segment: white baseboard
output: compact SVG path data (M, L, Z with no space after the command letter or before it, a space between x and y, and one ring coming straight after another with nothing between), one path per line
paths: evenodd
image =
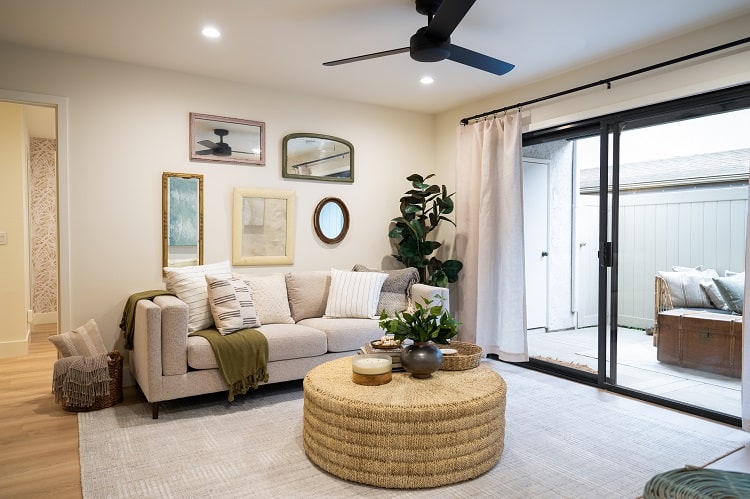
M28 345L29 347L28 334L26 340L4 342L0 342L0 358L19 357L28 355Z
M56 310L52 312L42 313L34 313L33 320L33 325L56 323L58 319L58 314Z

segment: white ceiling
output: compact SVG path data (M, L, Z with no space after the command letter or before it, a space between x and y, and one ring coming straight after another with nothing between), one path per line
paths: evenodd
M449 61L420 63L403 54L333 67L321 66L326 61L408 46L409 37L426 23L426 17L417 13L411 0L0 0L0 39L9 42L221 78L259 86L334 97L416 111L434 113L576 68L612 55L633 50L750 12L750 0L478 0L453 34L452 43L516 64L516 68L505 76L496 76ZM223 34L219 40L206 40L199 32L207 23L217 26ZM428 73L436 79L430 87L421 86L417 80Z

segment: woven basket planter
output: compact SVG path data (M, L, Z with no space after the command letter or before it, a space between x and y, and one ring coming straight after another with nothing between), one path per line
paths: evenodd
M122 379L123 357L117 350L109 353L108 367L110 379L109 388L109 395L99 396L96 397L93 404L89 407L80 407L69 405L63 403L63 409L68 412L85 412L107 408L121 402L123 398L122 389Z
M456 371L476 368L480 362L482 354L482 348L477 345L471 343L456 341L451 341L448 346L458 351L458 354L444 355L442 364L440 370Z

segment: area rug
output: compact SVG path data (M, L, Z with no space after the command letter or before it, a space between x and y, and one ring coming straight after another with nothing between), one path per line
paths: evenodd
M467 482L429 490L388 490L347 482L318 469L306 458L302 444L302 392L301 383L265 386L254 396L240 397L228 405L224 393L164 403L158 420L152 420L148 404L119 405L103 410L79 414L80 450L83 497L88 498L119 497L173 497L188 498L293 497L464 498L491 497L514 498L634 498L640 496L647 481L654 474L687 465L705 465L742 447L740 442L707 437L685 425L633 412L631 404L612 401L616 396L584 385L549 383L549 376L493 361L484 361L503 375L508 385L505 448L500 461L490 472Z

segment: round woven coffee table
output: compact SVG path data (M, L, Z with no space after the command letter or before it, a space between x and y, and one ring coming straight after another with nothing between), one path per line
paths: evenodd
M352 383L351 357L328 362L312 369L304 379L303 445L308 458L322 469L346 480L382 487L411 489L435 487L472 479L493 468L500 458L504 444L506 383L495 371L483 366L463 371L437 371L430 379L415 379L407 373L393 373L392 382L378 386L365 386Z

